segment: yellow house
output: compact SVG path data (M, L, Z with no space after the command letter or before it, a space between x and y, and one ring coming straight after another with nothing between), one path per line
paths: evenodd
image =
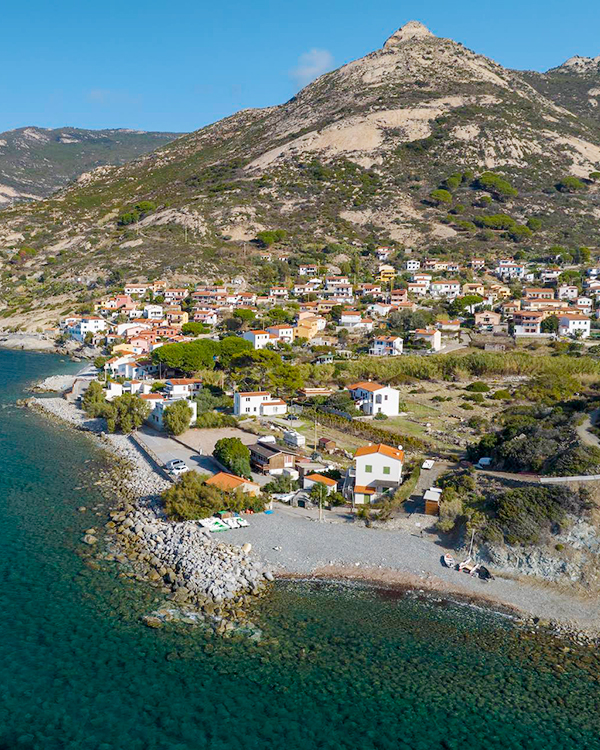
M483 284L474 282L476 283L467 283L463 284L462 291L463 296L472 295L478 295L484 297L485 295L485 288Z
M310 340L318 334L319 330L319 322L321 319L317 316L308 316L298 320L295 330L295 338L301 337Z
M396 275L396 271L394 267L386 264L381 264L379 267L379 275L377 279L380 282L390 281L394 279Z
M122 343L113 347L112 352L115 357L118 354L134 354L134 349L132 345L126 343Z

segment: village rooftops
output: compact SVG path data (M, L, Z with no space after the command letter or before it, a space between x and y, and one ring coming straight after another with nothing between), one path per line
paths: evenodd
M266 391L263 391L259 392L238 392L240 396L249 397L266 396L270 396L270 392Z
M382 444L375 444L373 445L363 446L358 449L355 454L355 457L374 454L378 453L401 461L404 461L404 451L399 448L395 448Z
M373 392L381 389L386 387L378 383L369 381L362 381L348 386L348 390L357 390L359 389Z

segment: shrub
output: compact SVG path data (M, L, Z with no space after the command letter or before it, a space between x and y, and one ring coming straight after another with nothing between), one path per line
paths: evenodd
M375 416L374 419L379 420L387 420L388 418L388 416L382 412L378 412Z
M108 406L106 415L107 421L107 425L109 432L114 432L118 430L127 434L140 427L150 414L151 408L149 404L137 396L127 393L114 399Z
M560 192L571 193L581 192L587 190L586 185L582 181L575 177L571 176L566 176L561 179L555 186Z
M247 478L251 478L250 457L250 450L243 444L239 438L222 438L216 442L213 454L217 460L227 468L227 470L236 475Z
M442 189L438 189L431 192L430 198L436 205L445 204L450 204L452 201L452 194L448 190Z
M513 397L508 389L499 389L490 395L490 398L497 400L509 400Z
M438 530L444 533L447 533L453 530L458 520L463 513L463 503L457 491L452 487L448 487L443 490L440 504L439 519L436 525Z
M514 197L518 196L518 191L505 179L491 172L484 172L476 181L475 186L480 189L485 190L493 194L497 199L501 200L505 198Z
M542 220L536 217L532 217L527 220L526 226L533 232L538 231L542 228Z
M195 425L196 428L204 429L209 428L236 427L237 425L237 421L234 416L213 411L208 411L198 415Z
M177 436L183 434L189 427L193 415L193 411L187 401L182 399L166 407L163 416L163 423L167 433Z
M485 393L490 391L490 387L485 383L481 381L477 381L468 385L466 389L468 391L478 393Z
M484 403L484 395L481 393L471 393L463 395L463 399L467 401L476 403L480 404Z
M470 428L475 430L479 433L482 433L489 424L487 420L483 416L474 415L469 419L467 423Z

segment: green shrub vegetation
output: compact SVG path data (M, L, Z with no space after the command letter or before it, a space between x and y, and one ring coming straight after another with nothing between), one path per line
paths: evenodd
M217 488L205 483L207 477L194 471L190 471L182 475L176 483L163 492L162 499L167 517L172 520L177 521L194 520L208 517L222 510L237 512L247 509L251 509L256 512L264 510L264 499L238 491L234 493L223 493Z
M491 172L485 172L479 176L475 182L476 187L491 193L497 200L503 200L509 198L518 196L518 191L505 179Z
M181 399L166 407L163 416L163 422L166 432L172 435L177 436L182 434L189 428L193 413L192 409L186 400Z
M216 442L213 454L218 461L229 471L238 476L246 478L251 478L250 456L250 450L243 444L239 438L221 438Z
M582 181L575 177L571 176L566 176L561 179L556 185L556 189L561 192L570 193L584 192L587 188L586 186Z

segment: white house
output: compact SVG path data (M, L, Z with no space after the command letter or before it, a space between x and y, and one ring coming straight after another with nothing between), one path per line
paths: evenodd
M421 265L420 261L415 259L410 259L406 261L405 262L405 267L407 271L417 271L420 269Z
M278 342L293 343L295 330L293 326L280 324L282 325L275 325L267 327L266 331L272 336L274 336Z
M563 284L558 287L558 299L567 299L569 300L578 298L579 293L578 286Z
M512 260L500 260L495 270L495 274L502 279L513 279L515 278L519 279L524 277L526 272L525 266Z
M124 290L125 295L131 295L144 296L149 289L152 289L151 285L147 284L136 284L134 283L125 285Z
M337 490L337 482L330 478L317 473L304 476L303 481L303 488L309 490L316 484L324 486L327 491L327 495L329 495Z
M439 351L441 348L441 332L437 329L416 329L413 335L413 340L420 340L429 344L432 351Z
M143 312L143 316L150 320L161 320L164 316L164 311L161 305L152 304L144 305Z
M381 336L375 338L369 353L373 356L398 356L402 354L403 350L403 339L398 336Z
M387 416L397 416L399 413L399 392L395 389L370 381L363 381L348 386L348 390L352 398L356 404L365 414L374 416L379 413L385 414Z
M148 403L151 407L151 411L147 421L150 425L156 429L162 430L164 427L164 418L165 410L170 406L180 401L184 401L190 409L191 413L189 424L191 426L196 422L197 416L197 403L183 398L167 398L159 394L151 394L140 394L140 398Z
M234 415L239 416L245 415L256 416L275 416L287 413L287 405L285 401L272 398L271 393L267 391L260 392L236 392L234 395Z
M190 398L201 390L202 386L202 381L197 378L182 378L178 379L170 379L165 382L165 390L168 398L174 399L181 398Z
M432 282L431 283L429 288L430 294L434 297L438 297L455 298L461 293L461 285L459 281L455 280L437 280Z
M350 469L345 488L355 504L373 503L383 492L397 488L402 483L402 473L404 461L404 452L401 447L396 448L383 444L376 444L361 447L356 452L354 459L354 467Z
M271 334L264 330L253 330L244 332L242 337L246 340L251 342L255 350L262 349L272 342Z
M315 264L300 264L298 270L298 274L301 276L305 276L312 277L317 275L318 271L318 266Z
M559 335L585 338L589 337L590 333L591 323L590 318L584 316L571 314L564 314L559 317L559 326L558 331Z
M107 321L100 317L93 316L91 317L83 317L77 320L67 329L70 336L79 341L84 341L88 333L94 335L107 329L108 326Z
M540 275L540 279L545 283L553 283L557 281L562 272L560 268L549 268L542 271Z

